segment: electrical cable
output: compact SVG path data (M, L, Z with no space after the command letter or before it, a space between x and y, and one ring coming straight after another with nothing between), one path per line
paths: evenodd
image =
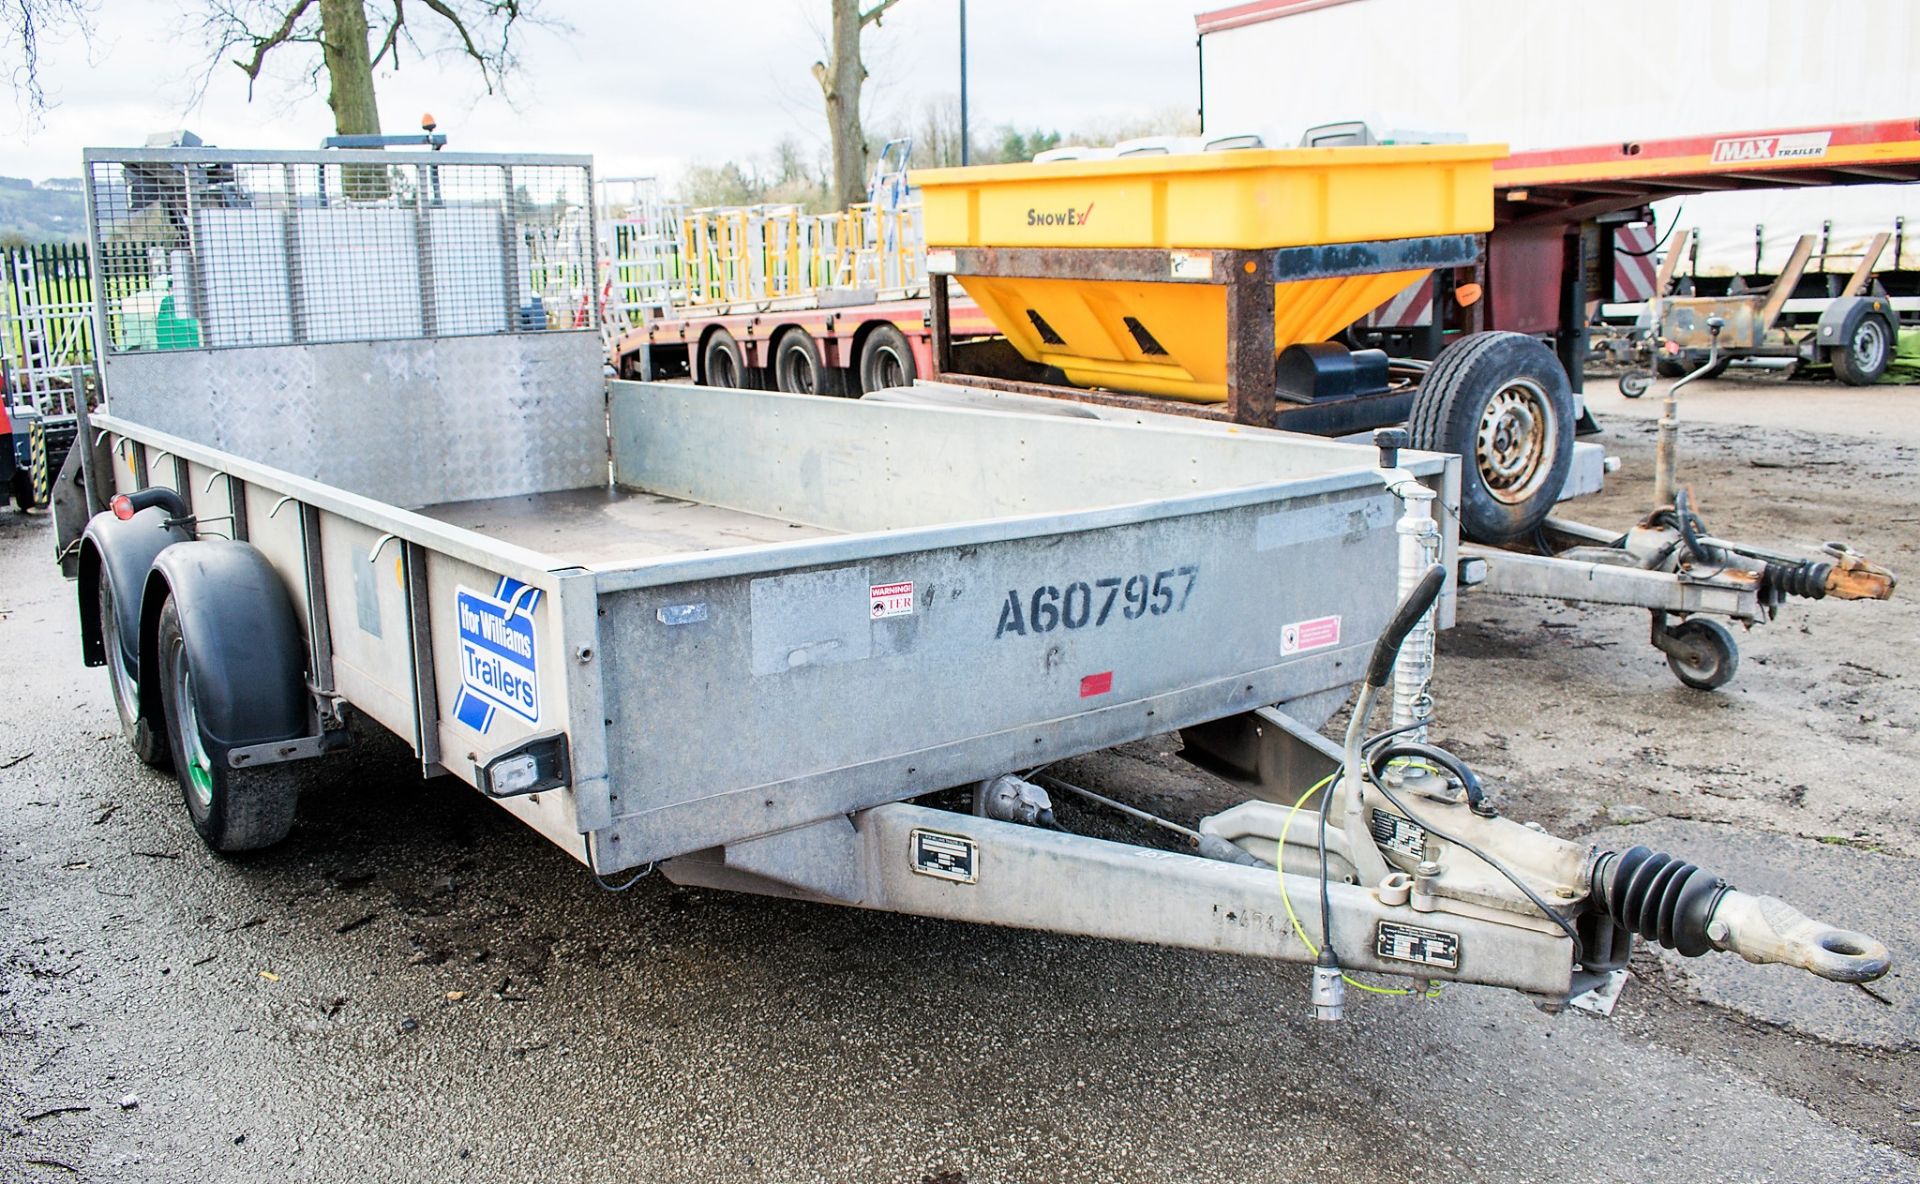
M625 882L617 885L611 883L596 871L594 877L599 886L608 892L617 893L624 892L633 887L640 881L651 875L655 869L655 865L651 861Z
M1635 251L1614 246L1615 253L1637 258L1650 256L1658 252L1665 245L1679 225L1679 215L1684 212L1685 204L1683 200L1676 208L1666 233L1655 243L1644 251Z
M597 884L606 891L616 893L627 891L652 873L657 865L651 860L633 874L626 882L616 885L609 882L600 872L596 863L590 838L582 835L586 863Z
M1425 762L1452 774L1465 790L1469 805L1479 812L1484 811L1485 792L1479 778L1457 757L1436 745L1416 742L1398 742L1368 753L1369 774L1377 781L1385 765L1398 757Z
M1423 719L1386 730L1366 739L1363 743L1363 751L1367 751L1393 737L1427 726L1432 721Z
M1290 899L1284 867L1284 852L1294 819L1312 794L1324 789L1322 817L1325 813L1324 804L1341 775L1337 770L1307 789L1296 802L1288 815L1276 852L1275 861L1283 904L1294 933L1312 956L1317 958L1321 947L1316 947L1306 932ZM1419 993L1409 988L1382 987L1362 982L1342 972L1341 978L1347 985L1371 994L1405 996ZM1324 846L1325 826L1323 821L1320 833L1323 902L1326 897L1325 850ZM1441 988L1437 983L1423 995L1429 999L1439 995Z
M1391 790L1377 779L1373 784L1402 814L1431 834L1474 855L1508 880L1540 910L1542 914L1559 927L1573 943L1574 961L1579 964L1585 960L1583 943L1574 927L1516 874L1502 863L1478 848L1433 826L1423 818L1417 815Z

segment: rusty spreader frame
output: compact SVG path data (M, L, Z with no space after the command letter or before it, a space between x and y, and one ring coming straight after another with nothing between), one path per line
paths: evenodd
M1454 234L1403 239L1257 249L1057 248L962 247L928 251L934 361L937 381L1088 403L1334 436L1405 422L1411 408L1418 371L1396 372L1394 388L1383 394L1320 402L1288 402L1278 396L1275 378L1275 285L1300 281L1456 267L1473 263L1480 255L1482 235ZM1224 403L1200 403L1091 389L1022 382L954 372L950 325L950 280L969 276L1216 285L1227 289L1227 398Z

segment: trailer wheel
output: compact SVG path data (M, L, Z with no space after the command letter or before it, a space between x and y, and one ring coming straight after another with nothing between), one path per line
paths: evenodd
M1865 386L1875 384L1886 371L1892 358L1894 337L1887 319L1877 315L1868 315L1861 319L1846 345L1834 347L1829 352L1829 359L1837 377L1848 386Z
M1480 543L1500 545L1527 535L1542 522L1558 499L1571 465L1576 417L1569 381L1553 352L1529 335L1505 331L1470 334L1442 350L1415 396L1408 424L1414 448L1459 454L1463 459L1461 522L1463 533Z
M860 390L862 394L885 389L911 386L917 377L917 368L906 336L895 325L883 323L876 326L870 331L861 348L859 363Z
M1667 635L1672 647L1666 650L1670 669L1685 686L1702 691L1717 689L1732 680L1738 668L1739 660L1737 645L1730 631L1718 622L1698 617L1690 617L1668 630Z
M26 472L16 471L9 482L11 500L16 511L24 514L32 509L34 502L34 492L30 476Z
M1630 399L1639 399L1651 388L1653 376L1650 372L1642 370L1629 370L1621 374L1617 381L1618 389L1623 396Z
M138 759L151 767L166 770L171 764L168 739L140 709L138 685L120 642L121 635L111 581L104 567L97 575L95 614L109 678L111 695L123 736Z
M714 329L703 347L701 381L706 385L718 387L741 388L748 386L744 353L735 337L724 328Z
M822 380L823 368L818 348L804 329L792 328L783 333L776 344L774 356L774 372L776 389L784 392L800 394L824 393Z
M177 604L169 597L158 619L157 648L161 696L165 711L174 766L192 825L206 844L215 851L225 853L254 850L273 845L285 837L293 825L304 768L298 763L271 764L244 770L232 769L210 755L215 749L202 727L190 656L182 634Z

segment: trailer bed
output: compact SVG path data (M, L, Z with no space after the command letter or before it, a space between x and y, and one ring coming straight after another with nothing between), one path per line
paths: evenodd
M840 532L802 522L638 490L596 487L446 503L421 508L424 516L550 557L558 565L606 570L643 559L829 536Z

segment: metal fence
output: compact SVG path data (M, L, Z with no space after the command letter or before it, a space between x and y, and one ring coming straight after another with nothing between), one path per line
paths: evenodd
M85 170L92 200L97 293L109 354L598 329L591 167L578 157L517 157L512 161L449 152L404 157L376 152L250 152L203 149L88 150Z
M71 368L89 365L94 359L92 308L92 271L86 247L78 244L50 244L0 249L0 360L4 360L10 383L10 396L44 415L72 414Z

